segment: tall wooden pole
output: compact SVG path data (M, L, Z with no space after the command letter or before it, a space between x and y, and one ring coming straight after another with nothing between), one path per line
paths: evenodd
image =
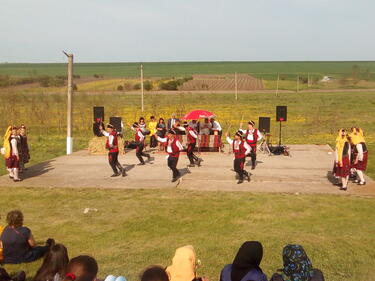
M299 90L299 75L297 75L297 85L296 89L298 90L296 90L298 94Z
M278 96L279 84L279 72L277 78L276 91L276 96Z
M73 129L72 131L73 125L73 112L72 108L73 104L73 54L67 54L65 51L64 53L68 58L68 79L67 100L67 142L66 151L67 155L68 155L72 154L73 150Z
M237 72L235 72L235 78L234 76L235 80L234 78L235 88L235 100L238 100L238 91L237 76Z
M144 109L144 89L143 74L143 64L141 64L141 110L143 113Z

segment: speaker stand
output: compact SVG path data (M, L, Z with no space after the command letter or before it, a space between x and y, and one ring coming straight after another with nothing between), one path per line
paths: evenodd
M280 125L279 130L279 147L281 147L281 141L282 127L282 123L283 122L279 121Z

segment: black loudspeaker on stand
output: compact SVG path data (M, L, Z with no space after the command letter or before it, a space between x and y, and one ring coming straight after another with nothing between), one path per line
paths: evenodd
M279 146L281 146L282 126L282 122L286 122L287 120L287 106L276 106L276 121L279 122L280 122L279 137Z
M120 117L110 117L109 122L112 126L113 125L117 132L120 133L122 132L122 118Z
M97 121L97 119L100 119L100 121L104 122L104 107L103 107L95 106L97 107L93 107L94 121Z

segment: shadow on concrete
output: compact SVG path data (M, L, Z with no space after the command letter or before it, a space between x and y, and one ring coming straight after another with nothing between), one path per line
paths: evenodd
M184 169L179 169L180 175L180 177L182 177L187 174L190 174L192 172L187 168L182 168Z
M340 184L339 183L339 182L337 178L335 178L332 171L327 171L327 177L328 181L334 185Z
M131 170L135 167L135 164L130 164L132 165L123 165L123 167L124 167L126 172L130 171Z
M50 160L32 166L28 168L28 170L21 174L22 179L27 179L40 176L50 171L56 169L50 164L53 162L55 162L55 160Z

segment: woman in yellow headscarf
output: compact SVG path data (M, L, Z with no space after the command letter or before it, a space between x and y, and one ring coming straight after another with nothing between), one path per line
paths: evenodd
M187 246L181 247L177 249L174 256L172 260L172 264L166 268L166 272L167 272L171 281L191 281L196 279L196 254L193 246L189 245Z
M11 154L10 138L12 131L12 126L8 126L8 127L4 135L3 140L3 149L2 154L3 154L5 159L9 158Z
M352 167L356 170L357 178L354 182L355 182L359 185L365 185L366 183L364 176L364 172L366 171L368 159L368 151L365 140L363 136L363 132L361 128L352 128L351 141L353 148L353 163Z
M340 129L337 136L336 141L335 157L334 176L341 179L341 185L340 190L346 191L348 183L350 171L350 162L351 148L347 136L345 129Z

